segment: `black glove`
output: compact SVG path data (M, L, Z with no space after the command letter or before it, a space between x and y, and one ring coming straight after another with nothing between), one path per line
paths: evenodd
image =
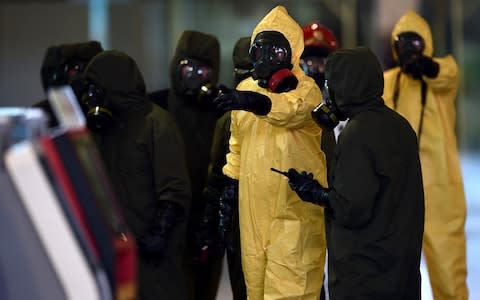
M184 219L184 212L182 207L177 203L170 201L162 201L161 205L155 216L152 224L143 235L139 238L138 243L139 253L147 260L152 261L158 261L162 259L168 245L168 238L172 229L176 224Z
M411 74L414 79L421 79L423 75L428 77L433 78L437 77L439 70L439 64L429 57L425 56L420 56L420 57L405 65L404 68L404 72Z
M300 198L304 201L312 203L323 206L329 206L329 189L322 187L318 181L313 178L313 174L303 171L300 173L294 169L290 168L287 173L288 181L289 185L293 191L295 191Z
M439 64L436 62L431 58L429 57L423 56L419 59L420 61L422 72L423 74L428 77L433 78L437 77L439 72Z
M238 180L230 179L228 183L225 187L219 200L219 243L218 247L219 249L219 253L223 255L223 254L226 249L231 252L234 252L235 250L230 239L232 226L232 221L234 213L238 208Z
M198 95L198 100L200 104L207 105L211 105L215 107L214 103L213 105L213 100L219 96L222 93L228 89L229 88L222 84L215 86L211 84L206 84L201 87L199 92Z
M219 235L219 197L214 200L211 199L207 200L205 210L199 225L195 233L195 251L193 259L197 262L204 263L208 261L212 258L217 258L223 256L220 252L218 247Z
M226 111L233 110L243 110L251 112L258 115L266 115L270 112L271 108L271 102L270 98L262 94L250 91L239 91L235 89L226 89L217 97L212 101L217 107L218 109Z

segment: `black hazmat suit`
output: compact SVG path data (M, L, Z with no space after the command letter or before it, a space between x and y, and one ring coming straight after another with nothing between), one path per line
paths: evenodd
M72 79L67 72L78 72L78 76L82 74L87 64L96 54L100 53L103 49L100 43L96 41L89 41L76 43L55 45L48 47L44 56L40 72L42 86L45 92L52 86L70 84ZM41 108L46 114L48 118L48 126L51 128L58 126L58 121L48 100L44 99L34 104L33 107ZM75 82L72 87L77 95L82 92L77 90L80 88Z
M349 120L339 137L329 176L330 191L325 212L328 251L329 281L330 299L421 299L420 272L419 268L424 224L424 204L422 180L417 141L415 133L407 121L397 113L385 106L381 96L383 92L383 77L382 70L374 54L366 48L339 50L331 54L327 61L325 74L336 101L338 108Z
M155 92L150 95L151 99L160 106L164 106L173 116L185 143L187 166L191 182L192 196L192 203L190 217L188 221L187 238L189 242L187 256L187 269L189 281L190 299L215 299L221 275L222 259L210 260L204 263L194 263L193 261L198 249L195 236L199 229L199 225L207 202L201 194L207 182L208 168L210 157L210 152L216 121L222 116L223 112L217 110L208 99L199 100L199 94L189 95L183 91L179 78L179 63L186 58L192 58L207 64L211 67L211 76L210 85L216 86L219 78L220 44L215 36L201 32L188 30L183 32L178 42L176 50L170 64L170 89Z
M184 146L177 128L172 118L165 110L151 102L146 95L143 77L133 59L119 51L105 51L95 57L87 67L85 77L88 83L93 84L102 90L107 100L107 104L113 115L110 126L94 136L110 176L113 187L119 198L127 224L135 235L139 244L138 299L186 299L186 283L182 264L185 242L186 222L191 200L189 180L184 158ZM167 203L176 205L178 209L177 218L169 230L164 251L154 260L142 254L142 242L158 221L160 208L165 207Z

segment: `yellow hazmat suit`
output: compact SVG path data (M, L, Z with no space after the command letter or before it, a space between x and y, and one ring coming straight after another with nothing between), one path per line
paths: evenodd
M289 187L287 178L270 170L273 167L284 170L295 168L312 172L322 185L326 185L326 160L320 146L322 132L311 118L311 112L315 106L321 102L321 94L313 79L305 75L299 67L299 59L304 47L302 28L290 17L284 7L278 5L262 19L253 31L252 40L262 31L277 31L283 34L289 42L292 50L292 71L299 81L296 89L283 93L274 93L262 88L251 77L243 81L237 86L237 90L254 91L268 96L272 103L271 111L265 116L260 116L244 111L232 111L230 152L227 156L227 163L223 169L224 174L239 181L239 205L242 260L249 299L319 299L322 282L326 247L324 225L323 208L302 201Z
M425 224L423 244L423 249L427 264L435 300L450 299L468 299L468 293L466 282L466 245L464 229L466 213L466 206L455 131L455 120L456 114L455 101L459 79L458 66L451 55L441 58L433 58L439 65L439 72L436 78L422 77L427 86L425 104L422 114L422 105L421 84L420 80L414 80L410 75L402 73L399 66L384 72L384 100L389 107L393 108L407 119L416 132L420 142L420 153L425 199ZM393 30L391 37L392 49L395 36L402 32L416 32L425 40L424 56L432 57L433 51L433 44L430 28L424 19L410 10L398 21ZM423 118L422 132L418 136L421 118Z

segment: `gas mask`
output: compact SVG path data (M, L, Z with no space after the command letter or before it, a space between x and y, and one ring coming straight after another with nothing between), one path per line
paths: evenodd
M393 45L398 58L398 61L402 69L403 70L408 69L409 66L422 56L425 48L425 44L424 40L418 33L412 32L403 32L395 37Z
M71 59L62 63L54 69L50 70L45 83L47 88L50 87L69 85L71 86L77 99L80 99L84 91L84 86L82 74L86 65L84 61L77 59Z
M337 107L333 91L328 87L328 80L324 80L324 87L322 90L323 102L315 108L312 112L312 117L317 124L321 127L329 130L333 130L339 123L340 121L344 121L347 119L345 115L339 111L338 107Z
M81 76L85 66L85 63L79 60L72 59L61 64L56 68L51 73L47 80L47 85L48 87L65 85L70 84L78 77Z
M291 60L291 49L288 41L281 33L274 31L266 31L258 33L250 48L249 53L254 68L252 74L253 79L258 81L259 86L268 89L273 92L279 93L288 91L296 88L298 81L291 71L292 67Z
M305 56L300 59L300 66L306 75L314 79L316 83L319 87L323 87L325 79L324 72L325 65L326 61L326 57L320 56Z
M207 85L211 82L212 78L212 68L206 64L196 59L192 58L186 58L181 60L178 64L177 73L177 88L180 93L184 95L191 96L197 96L202 86Z
M103 90L92 83L86 82L86 91L83 96L81 101L85 112L87 121L87 125L90 130L94 132L102 132L106 130L111 124L113 119L113 114L110 108L108 98Z

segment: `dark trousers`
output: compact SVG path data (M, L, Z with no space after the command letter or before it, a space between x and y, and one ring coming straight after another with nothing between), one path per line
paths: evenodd
M222 268L222 259L212 259L204 263L193 262L192 258L189 258L186 263L186 271L188 291L188 300L215 300L216 298L220 280Z
M240 233L238 213L238 210L235 210L232 220L232 227L231 232L229 236L230 238L232 251L227 251L227 261L231 287L233 296L233 300L247 300L247 295L246 288L242 266L241 262Z

